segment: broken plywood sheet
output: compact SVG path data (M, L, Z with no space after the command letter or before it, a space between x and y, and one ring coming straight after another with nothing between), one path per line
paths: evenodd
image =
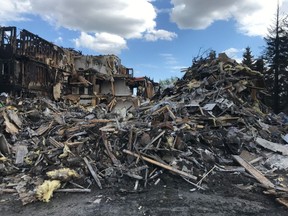
M274 152L279 152L283 154L284 155L288 155L288 147L281 144L271 142L267 140L263 139L259 137L257 138L256 139L256 143L261 146Z
M6 113L7 112L3 112L3 116L5 121L4 122L4 123L6 127L6 132L11 134L14 135L18 134L19 132L18 128L11 122L10 121Z
M18 115L17 114L14 110L8 110L6 111L8 115L12 122L16 124L18 128L21 128L22 126L22 122Z

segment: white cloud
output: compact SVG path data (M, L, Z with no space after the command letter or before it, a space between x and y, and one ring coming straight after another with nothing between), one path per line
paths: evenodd
M56 43L62 43L63 42L63 38L60 36L53 41Z
M27 20L27 18L25 18L25 13L27 13L31 12L31 8L30 1L28 0L3 0L1 1L0 18L0 25L1 23L3 24L8 21L18 21Z
M177 24L180 29L204 29L211 25L214 22L220 20L225 20L234 19L237 23L237 27L239 31L247 35L254 36L261 36L266 35L269 26L275 15L277 3L277 1L271 0L263 0L259 1L251 0L244 0L240 1L226 0L217 1L213 0L171 0L173 7L171 14L171 20ZM280 1L282 10L286 10L287 8L288 0Z
M183 68L187 68L187 64L186 66L181 65L177 65L177 66L170 67L171 71L174 72L180 72Z
M178 62L176 58L175 58L173 54L169 53L161 53L160 56L164 58L164 63L168 65L173 65L178 64Z
M57 26L84 32L100 33L105 32L118 35L126 39L143 37L151 41L160 39L169 40L175 38L175 33L164 30L157 30L155 21L157 13L166 12L170 10L169 8L157 10L152 4L155 0L112 0L108 1L98 0L85 0L85 2L76 0L1 0L0 24L4 24L9 21L19 21L27 19L27 14L34 14ZM273 0L244 0L240 1L232 0L170 0L173 7L170 12L171 20L177 24L180 29L205 29L217 20L227 20L232 19L236 21L238 30L243 33L249 35L265 35L270 24L274 17L277 1ZM288 0L280 0L280 8L286 15L288 10Z
M25 19L25 14L32 14L40 17L51 24L57 27L63 27L72 30L81 31L82 33L80 38L74 40L88 48L92 48L98 51L103 50L107 51L111 48L110 52L119 51L120 47L126 48L126 44L125 40L133 38L143 38L150 41L163 40L171 40L177 37L175 33L160 29L156 30L156 22L157 10L152 4L153 0L111 0L107 1L99 0L86 0L84 1L74 0L2 0L0 14L0 22L13 21ZM86 38L89 33L97 34L92 41L89 36L91 44L88 47L88 43L80 39L83 37L83 32L86 32ZM96 45L99 41L106 43ZM112 39L116 39L114 46ZM109 34L108 39L103 38ZM111 37L112 34L119 37ZM107 50L103 48L105 46Z
M241 51L242 51L242 49L232 48L234 47L230 48L229 48L223 51L224 52L230 57L234 57L233 56Z
M152 4L144 0L112 0L108 1L98 0L86 0L85 2L76 0L31 0L32 9L40 16L44 19L56 25L75 30L80 30L84 32L108 32L112 34L116 34L122 37L129 38L134 38L141 37L142 33L148 29L152 29L156 26L155 19L157 14Z
M93 36L88 34L84 32L81 32L81 34L79 38L75 39L74 40L76 47L88 48L89 49L93 50L102 54L119 54L122 50L127 48L126 42L125 39L117 35L112 34L104 32L99 33L95 33L95 35Z
M239 49L231 47L232 48L229 48L221 52L227 53L226 54L228 57L233 59L237 61L237 62L241 62L242 60L242 56L245 49Z
M177 37L177 34L176 33L167 31L162 29L158 30L152 29L154 30L151 30L147 31L147 32L144 36L144 38L148 41L167 40L170 41Z
M176 73L180 73L181 69L186 68L184 67L188 67L186 66L180 65L179 61L177 59L173 54L169 53L161 53L160 55L164 60L163 64L164 64L167 71L167 72L175 74Z

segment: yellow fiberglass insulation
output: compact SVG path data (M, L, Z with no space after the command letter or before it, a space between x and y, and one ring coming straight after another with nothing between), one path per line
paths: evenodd
M49 202L51 197L53 196L53 192L61 186L60 181L58 180L45 180L42 185L38 186L36 190L36 195L39 200L45 202Z
M78 173L74 170L67 168L60 168L62 169L53 170L46 173L49 178L58 180L63 181L68 181L72 179L73 178L78 178L80 177Z

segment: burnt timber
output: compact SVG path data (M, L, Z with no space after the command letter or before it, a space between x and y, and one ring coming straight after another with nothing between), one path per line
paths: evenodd
M132 68L128 68L122 65L120 58L114 55L101 55L97 56L85 55L72 49L60 47L24 29L17 33L17 28L13 26L9 27L0 27L0 92L6 92L10 94L21 96L34 95L48 96L56 100L68 100L77 103L96 105L102 102L112 106L108 108L111 110L118 104L125 104L129 101L126 106L137 105L137 100L132 100L133 90L144 98L151 98L154 94L156 83L146 77L136 78L134 76Z

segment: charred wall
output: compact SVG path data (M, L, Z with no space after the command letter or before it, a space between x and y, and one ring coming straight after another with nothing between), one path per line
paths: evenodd
M61 74L59 71L66 69L63 64L63 59L65 56L65 50L26 30L21 30L18 36L16 27L1 27L0 30L0 91L2 91L17 94L25 92L48 95L52 93L52 88L59 78Z
M24 93L36 95L46 95L56 100L63 99L67 99L74 102L80 102L86 104L97 104L104 101L109 104L113 104L117 96L118 101L131 99L133 92L133 88L138 88L138 92L143 91L145 93L137 95L146 98L151 98L155 92L153 91L154 83L144 78L137 79L133 77L133 68L127 68L121 64L121 59L114 55L98 55L100 56L85 55L72 49L68 49L57 46L34 34L24 29L17 33L17 27L0 27L0 92L6 92L10 94L22 95Z

